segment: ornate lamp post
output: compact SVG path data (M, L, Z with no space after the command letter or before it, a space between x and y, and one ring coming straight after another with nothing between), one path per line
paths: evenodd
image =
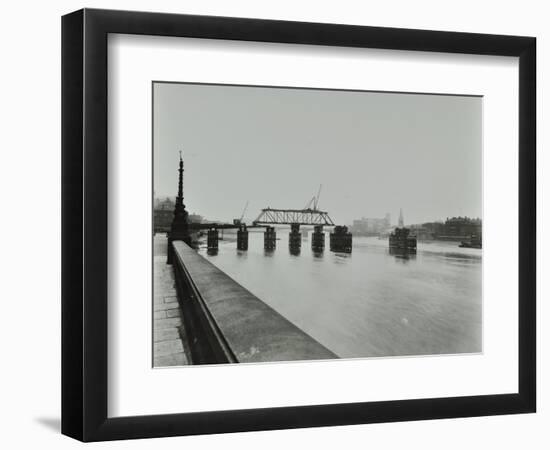
M185 206L183 202L183 161L181 152L180 150L179 172L178 193L176 200L174 211L174 217L171 225L171 229L168 235L168 254L167 263L172 265L174 254L173 256L172 242L175 241L181 240L190 245L191 243L191 238L189 233L188 220L188 213L185 209Z

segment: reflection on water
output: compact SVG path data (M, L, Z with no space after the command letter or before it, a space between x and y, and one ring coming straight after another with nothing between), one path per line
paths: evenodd
M388 253L396 258L396 260L404 260L415 259L416 255L416 250L412 251L408 249L392 248L388 248Z
M299 247L289 247L289 254L293 256L299 256L301 253L301 248Z
M453 242L418 243L417 254L390 254L387 241L374 238L354 237L352 253L312 252L310 240L303 238L300 252L291 251L288 246L288 230L280 229L278 235L277 248L271 252L263 249L263 233L249 232L249 251L237 251L235 242L230 239L219 243L218 255L204 255L221 269L283 315L341 357L356 357L480 352L482 339L481 250L460 248Z

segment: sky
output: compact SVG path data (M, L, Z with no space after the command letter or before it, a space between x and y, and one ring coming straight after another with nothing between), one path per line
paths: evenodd
M179 151L184 154L184 202L189 212L203 215L206 219L229 221L240 216L249 200L245 221L253 221L265 207L293 209L303 208L322 186L318 207L328 213L336 224L349 224L360 217L382 217L389 212L394 224L402 207L406 224L440 220L454 216L482 217L482 97L352 91L173 83L155 82L153 86L153 126L154 192L157 197L175 197L177 191Z

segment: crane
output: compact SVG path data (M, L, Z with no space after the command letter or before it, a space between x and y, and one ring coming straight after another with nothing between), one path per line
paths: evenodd
M242 222L247 209L249 204L249 200L247 200L247 201L240 217L241 218L235 219L233 221L234 225L240 225Z
M321 191L322 185L321 183L320 185L317 194L317 195L311 198L304 208L305 209L311 209L312 203L313 205L313 210L318 210L319 199Z
M318 208L318 204L322 187L322 184L320 184L317 194L316 198L315 196L314 209L317 210Z

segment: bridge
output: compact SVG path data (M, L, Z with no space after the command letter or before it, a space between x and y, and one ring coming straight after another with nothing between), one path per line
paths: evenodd
M328 213L328 212L310 208L304 209L282 209L264 208L257 218L253 221L253 225L290 225L294 224L303 225L311 225L336 226Z
M275 225L284 224L290 225L289 250L292 254L299 255L302 244L300 225L314 226L311 242L312 252L324 252L325 236L322 226L334 226L330 239L330 251L351 251L351 236L346 227L335 226L327 212L317 209L318 194L302 209L282 209L264 208L250 227L242 221L245 212L231 223L188 223L188 215L183 202L183 161L180 154L178 187L173 220L166 237L154 236L154 338L153 361L155 367L189 364L246 363L280 361L332 359L339 357L296 326L234 280L196 251L192 232L207 230L207 254L217 255L219 231L237 228L237 251L248 251L248 228L264 228L264 251L271 252L275 251L277 241Z

